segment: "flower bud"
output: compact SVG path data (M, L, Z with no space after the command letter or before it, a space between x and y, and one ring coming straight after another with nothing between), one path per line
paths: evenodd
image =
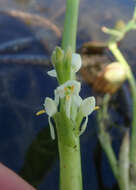
M65 81L70 80L71 74L71 68L72 54L72 49L70 48L69 47L65 53L64 58L64 63L63 61L64 67L63 74L65 77Z
M115 27L113 27L117 30L122 31L125 27L125 22L123 20L119 20L115 23Z
M64 52L60 47L56 47L55 52L56 50L56 60L57 62L61 62L63 60L64 56Z
M80 54L73 53L72 56L72 69L76 74L77 70L78 72L81 67L82 63L82 62Z
M104 76L105 80L106 80L111 83L115 84L119 84L123 82L127 79L127 75L126 70L120 63L116 62L111 64L110 64L107 66L106 67L104 72Z
M64 53L64 51L59 47L55 47L57 48L53 51L52 56L51 60L52 58L52 63L56 71L56 75L59 83L62 84L64 81L64 77L63 73L64 75L63 70L64 70L63 67L64 63L63 65ZM55 76L54 74L52 75L52 72L50 73L51 72L47 73L51 76Z
M59 47L55 47L57 48L53 51L51 59L52 60L52 64L55 65L56 65L57 62L60 62L58 63L62 62L64 55L64 51Z

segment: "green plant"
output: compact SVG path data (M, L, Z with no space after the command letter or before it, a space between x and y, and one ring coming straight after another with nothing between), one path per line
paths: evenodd
M56 78L58 82L58 87L54 91L54 99L48 98L48 96L45 100L44 107L45 109L37 113L37 115L47 112L50 129L51 136L54 141L55 137L55 132L54 128L56 128L57 133L59 154L60 162L60 190L82 190L82 174L81 170L80 147L80 135L85 131L88 120L88 116L98 107L95 107L95 97L89 97L84 100L78 95L81 89L81 84L76 79L76 73L80 68L82 63L80 55L75 53L76 47L76 38L77 24L78 12L79 0L67 0L65 21L63 34L62 47L56 47L52 54L52 64L54 69L48 72L49 75Z
M131 136L128 131L126 133L123 139L119 155L119 159L118 161L116 157L112 147L111 137L107 131L105 124L105 119L107 119L108 113L108 103L110 99L110 95L105 95L103 102L102 109L99 111L98 116L99 133L98 136L101 144L107 156L112 169L114 175L118 183L120 189L123 190L135 190L136 188L136 181L135 183L136 175L136 82L132 71L128 63L121 52L118 47L118 42L124 38L127 32L131 30L136 30L136 7L132 18L128 23L123 25L122 27L118 29L118 28L111 29L104 27L102 29L104 32L110 35L110 38L107 44L108 47L114 56L117 62L121 65L122 65L126 73L126 78L128 81L130 86L132 98L133 106L132 127Z

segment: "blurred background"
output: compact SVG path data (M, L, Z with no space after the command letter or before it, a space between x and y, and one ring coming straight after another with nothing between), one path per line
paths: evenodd
M51 53L56 45L60 45L65 11L65 0L0 0L0 132L0 161L11 169L20 174L32 184L36 186L40 190L53 190L58 189L59 173L59 168L57 148L57 142L51 142L48 128L47 115L42 115L38 117L34 114L41 109L46 96L53 97L53 90L57 84L56 80L49 77L46 73L51 67L50 59ZM85 42L92 41L106 42L107 36L101 32L101 26L113 27L116 21L120 19L127 22L131 17L133 13L134 1L130 0L81 0L80 5L78 31L77 44L77 49L80 49ZM83 169L84 190L112 189L116 189L116 184L105 156L101 151L97 139L96 130L97 126L95 117L96 113L93 113L89 119L88 127L81 139L81 146ZM135 72L136 48L135 32L131 32L121 44L121 48ZM81 96L84 98L93 94L89 84L85 83L83 79L79 74L79 77L82 82L82 89ZM121 114L112 110L115 119L119 122L123 121ZM121 140L116 138L114 149L118 151L118 144Z

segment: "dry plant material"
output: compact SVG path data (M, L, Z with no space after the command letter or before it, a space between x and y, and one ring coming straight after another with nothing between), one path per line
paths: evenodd
M43 65L48 67L49 65L49 60L46 56L42 55L29 55L25 54L27 55L0 55L0 63L7 64L29 64L36 65L40 65L44 66Z
M109 70L109 64L111 61L105 53L104 55L105 47L106 49L106 44L101 42L86 42L81 49L82 56L83 60L83 66L81 69L81 73L85 81L90 84L95 91L101 93L106 93L113 94L117 91L124 81L124 80L120 82L112 82L105 77L107 70ZM110 69L112 69L111 66ZM114 68L115 70L115 67Z
M19 18L28 25L39 26L48 28L55 32L56 36L60 38L61 36L61 32L59 28L52 22L48 19L44 17L40 16L36 14L31 13L27 13L19 10L3 10L5 11L1 11L11 16Z
M12 53L20 51L24 49L25 48L26 48L30 47L32 42L36 40L37 39L35 39L32 37L25 37L23 38L17 39L6 42L1 44L0 47L0 53L5 53L10 52Z

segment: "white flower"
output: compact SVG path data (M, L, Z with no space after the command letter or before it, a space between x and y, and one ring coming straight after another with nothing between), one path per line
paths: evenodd
M65 98L65 110L68 118L70 118L71 114L71 106L74 106L73 103L78 104L80 103L77 102L79 98L79 94L81 86L80 82L78 82L74 80L70 80L66 82L58 87L57 88L55 91L55 101L58 106L59 102L59 99L64 98ZM76 96L77 98L78 96L77 101L74 100L73 102L73 98L76 99Z
M55 102L55 101L50 98L47 97L45 100L44 106L47 114L48 114L49 118L48 116L49 127L50 125L50 131L51 137L54 141L55 137L55 133L53 123L52 124L51 118L57 111L57 106Z
M80 67L81 69L82 62L80 54L73 53L72 55L72 59L71 66L73 72L76 73L78 70L79 72ZM52 77L57 77L57 73L55 69L48 71L47 74Z
M57 112L57 106L55 102L55 101L50 98L47 97L45 100L44 106L47 114L51 117Z
M87 98L81 102L80 106L79 107L79 111L78 113L82 115L84 118L85 116L85 121L83 123L80 128L81 129L79 133L79 135L82 135L86 129L88 121L88 116L95 110L99 108L97 107L95 107L95 98L93 97L89 97Z
M75 95L72 96L71 110L71 118L74 122L75 121L78 110L79 107L82 101L82 99L78 94L77 96Z
M52 77L57 77L57 74L55 69L48 71L47 74Z
M82 62L80 54L73 53L72 56L72 65L71 63L73 72L75 72L76 74L77 70L78 72L81 67L82 63Z
M81 89L81 85L79 81L78 83L76 80L70 80L66 82L58 87L57 88L55 92L55 95L59 97L59 98L63 98L67 96L75 95L79 95L80 89Z
M83 115L85 117L89 115L94 111L95 107L95 98L93 97L89 97L84 100L82 102L79 108L79 110Z
M79 107L81 104L83 100L82 99L79 95L75 96L74 94L73 98L73 102L75 106Z

